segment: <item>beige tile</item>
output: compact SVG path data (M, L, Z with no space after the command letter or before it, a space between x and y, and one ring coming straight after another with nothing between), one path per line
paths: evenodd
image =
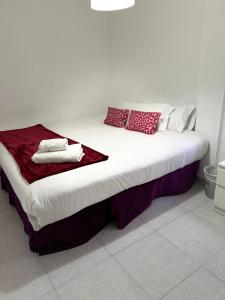
M220 300L225 300L225 285L206 270L202 268L200 268L183 282L179 285L164 298L164 300Z
M117 229L115 225L112 223L107 226L97 235L97 239L106 247L111 254L114 254L125 248L131 244L148 235L152 233L154 230L150 224L143 224L143 221L142 223L138 217L137 219L133 220L127 227L121 230Z
M48 277L45 273L41 264L36 255L28 252L24 252L0 264L0 298L7 299L20 300L33 299L41 294L46 293L52 289L52 285Z
M142 220L146 225L148 224L154 228L154 229L158 229L176 219L186 212L187 210L181 207L176 199L172 197L162 197L154 200L151 206L140 215L140 220Z
M159 230L159 233L163 235L179 248L185 252L197 262L199 263L199 265L205 262L223 248L225 247L225 234L220 230L216 227L203 219L194 214L189 212L166 226Z
M193 212L199 216L205 219L211 223L217 226L223 230L225 230L225 216L219 213L214 211L214 202L213 200L209 200L204 204L195 209Z
M5 260L26 250L29 250L29 246L28 237L24 231L23 228L22 224L17 222L15 223L11 223L0 227L0 263Z
M158 299L164 295L197 268L191 259L181 251L175 247L163 237L156 233L153 233L150 237L145 238L115 255L116 259L139 284L149 295L151 299Z
M214 274L223 281L225 282L225 249L224 249L220 252L214 257L210 260L204 265L208 270Z
M110 256L109 254L95 238L80 247L76 247L72 249L61 252L40 257L40 259L54 286L57 287L77 276L85 272Z
M58 289L58 292L62 300L105 300L145 300L150 299L146 295L138 286L135 281L132 280L125 271L123 271L119 265L111 258L106 261L100 264L88 272L77 278L67 283Z

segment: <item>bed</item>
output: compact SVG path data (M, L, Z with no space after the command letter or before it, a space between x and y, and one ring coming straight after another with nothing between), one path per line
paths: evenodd
M190 131L179 133L171 131L158 132L153 136L105 125L102 115L88 118L74 119L55 123L43 124L48 128L62 135L78 141L109 156L107 161L73 170L45 178L29 184L23 179L13 158L2 144L0 144L0 164L2 171L1 179L3 188L9 192L10 203L15 206L23 222L25 231L29 236L31 250L40 254L46 254L74 247L86 242L105 226L109 221L114 220L118 228L122 229L139 214L150 205L153 199L159 196L180 193L187 191L193 183L198 169L199 162L207 151L208 143L198 132Z

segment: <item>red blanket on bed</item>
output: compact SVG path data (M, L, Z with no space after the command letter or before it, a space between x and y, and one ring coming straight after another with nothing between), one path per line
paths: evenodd
M45 139L62 138L62 136L51 131L39 124L34 126L22 129L11 130L5 131L0 131L0 141L8 150L12 155L17 163L20 169L22 176L30 183L43 178L60 173L95 163L107 160L108 156L100 153L86 146L82 145L85 155L80 162L76 163L45 164L38 165L32 162L31 158L38 148L40 142ZM69 145L74 144L78 142L68 139Z

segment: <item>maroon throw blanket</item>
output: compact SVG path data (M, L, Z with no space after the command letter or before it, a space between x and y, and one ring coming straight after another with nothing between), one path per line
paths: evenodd
M31 159L33 155L38 149L40 142L45 139L62 138L62 136L51 131L46 128L40 124L34 126L22 129L18 129L5 131L0 131L0 141L7 149L11 153L18 165L21 173L24 178L30 183L43 178L60 173L81 167L103 161L107 160L108 156L100 153L86 146L82 145L85 155L80 162L74 163L62 163L58 164L54 163L50 164L43 164L39 165L34 163ZM68 139L69 145L78 143L78 142Z

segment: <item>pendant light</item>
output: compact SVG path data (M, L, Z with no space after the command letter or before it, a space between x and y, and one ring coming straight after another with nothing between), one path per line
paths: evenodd
M135 4L135 0L91 0L91 7L93 10L102 11L112 11L124 9L131 7Z

